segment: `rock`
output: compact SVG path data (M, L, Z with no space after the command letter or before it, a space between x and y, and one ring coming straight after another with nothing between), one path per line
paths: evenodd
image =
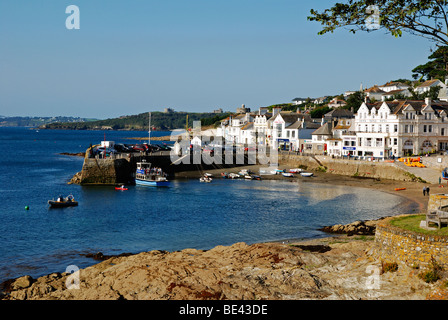
M376 228L376 224L367 223L363 221L357 221L346 225L342 225L338 224L333 226L326 226L318 230L329 233L338 234L346 234L350 236L355 235L374 235Z
M24 276L16 279L12 285L12 289L15 290L22 289L30 287L33 282L33 278L31 276L27 275Z

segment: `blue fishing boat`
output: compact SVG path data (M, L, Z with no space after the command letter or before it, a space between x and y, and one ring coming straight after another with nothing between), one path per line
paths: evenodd
M151 163L142 162L137 163L137 167L135 181L136 185L146 186L159 187L167 187L171 184L167 179L166 173L160 168L151 167Z

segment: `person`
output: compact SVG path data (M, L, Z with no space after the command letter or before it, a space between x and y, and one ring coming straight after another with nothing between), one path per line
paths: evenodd
M423 196L427 195L426 194L426 186L424 186L423 189Z
M428 186L426 189L426 195L429 196L430 190L430 189Z

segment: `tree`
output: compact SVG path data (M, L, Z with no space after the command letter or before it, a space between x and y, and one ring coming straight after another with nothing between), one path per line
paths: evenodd
M351 110L353 107L353 112L356 113L364 101L365 96L363 92L359 91L357 91L349 96L347 99L347 105L343 108L346 109Z
M418 79L418 78L422 79L426 77L426 80L434 79L438 79L444 82L447 75L448 77L448 46L441 46L431 54L428 58L430 61L423 65L418 66L412 70L414 79Z
M355 33L359 31L372 31L382 29L396 37L401 37L403 32L423 37L435 42L440 45L448 45L448 20L447 11L448 0L361 0L357 1L353 0L348 0L347 4L337 3L330 9L326 9L321 13L313 9L311 11L311 16L308 16L308 20L320 22L324 27L319 33L320 35L328 33L340 28L348 28L350 32Z

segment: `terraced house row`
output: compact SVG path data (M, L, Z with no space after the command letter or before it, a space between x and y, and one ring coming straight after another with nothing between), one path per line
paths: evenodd
M217 131L217 135L234 144L244 144L263 145L306 154L325 154L333 156L353 156L365 158L377 158L381 159L448 151L448 102L427 100L404 100L384 101L372 103L363 102L356 114L344 109L335 109L320 119L313 119L307 114L291 112L283 112L279 109L273 109L271 113L265 108L260 108L259 112L240 114L223 120Z

